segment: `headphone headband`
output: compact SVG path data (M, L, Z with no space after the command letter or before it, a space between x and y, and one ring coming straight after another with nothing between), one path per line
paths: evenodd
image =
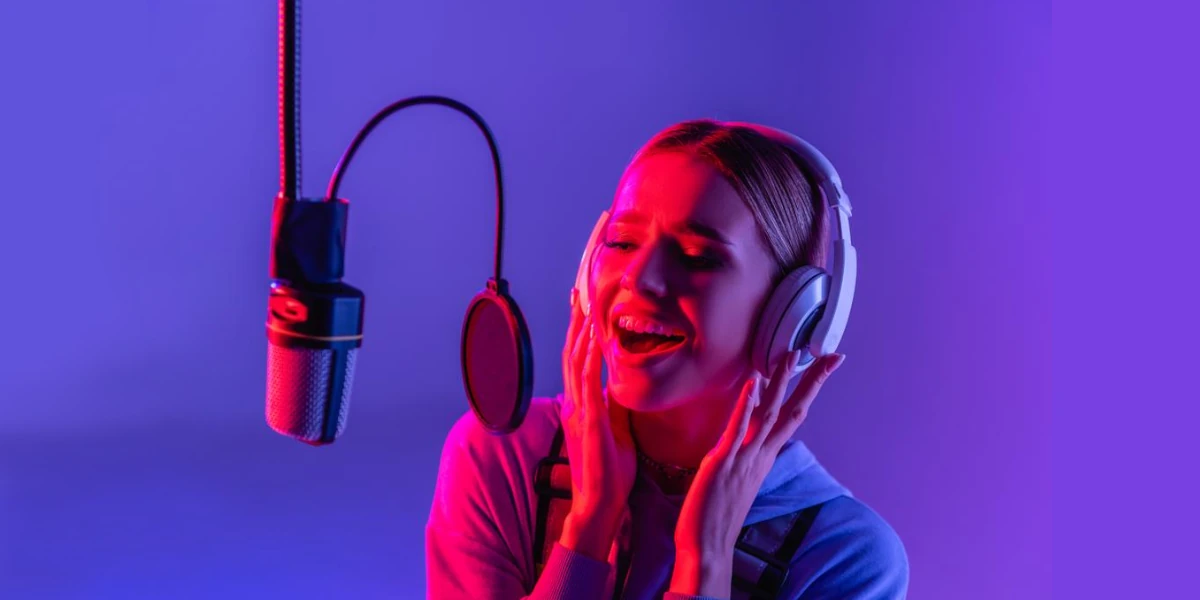
M833 255L830 290L823 314L813 333L810 345L815 355L824 355L834 352L839 344L847 323L856 285L857 263L856 251L851 242L849 220L852 210L849 198L843 187L841 179L833 165L816 147L799 137L788 132L759 124L743 122L725 122L727 126L743 127L753 130L793 151L810 170L815 186L830 209L830 217L834 224Z
M830 161L814 146L800 137L785 131L758 124L745 122L724 122L728 126L743 127L754 131L788 148L798 155L810 169L814 182L820 189L827 203L832 207L840 208L849 215L852 211L850 200L844 189L840 176Z

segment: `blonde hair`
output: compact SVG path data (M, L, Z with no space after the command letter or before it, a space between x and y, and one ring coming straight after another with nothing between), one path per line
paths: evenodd
M789 149L752 129L708 119L698 119L678 123L659 132L636 153L626 169L626 173L643 158L666 152L684 152L704 159L720 172L740 196L754 216L763 240L776 262L774 284L788 272L805 264L825 268L829 234L826 218L826 207L806 176L807 166Z

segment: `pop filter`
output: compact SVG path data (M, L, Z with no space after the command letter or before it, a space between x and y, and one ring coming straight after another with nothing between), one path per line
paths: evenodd
M494 279L488 280L487 287L472 299L463 321L460 358L464 387L471 407L477 418L488 431L498 434L509 434L520 426L528 410L532 393L533 367L533 356L529 332L522 314L515 301L507 294L507 281Z

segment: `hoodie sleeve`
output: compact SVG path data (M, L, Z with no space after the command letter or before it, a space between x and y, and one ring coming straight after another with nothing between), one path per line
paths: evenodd
M884 519L856 499L844 497L830 502L822 511L789 571L789 582L784 586L797 591L780 596L799 600L902 600L906 599L909 577L909 565L905 549L898 535Z
M607 562L598 561L555 544L535 588L527 517L523 518L528 499L520 461L508 444L521 443L515 439L491 436L468 414L455 425L445 441L426 532L426 585L428 598L440 600L554 600L563 599L600 600L611 568Z

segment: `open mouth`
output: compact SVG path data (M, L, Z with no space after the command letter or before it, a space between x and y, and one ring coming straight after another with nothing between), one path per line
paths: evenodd
M622 350L634 354L653 354L671 351L682 345L686 338L682 332L664 326L643 321L632 317L622 316L617 319L614 329L618 342Z

